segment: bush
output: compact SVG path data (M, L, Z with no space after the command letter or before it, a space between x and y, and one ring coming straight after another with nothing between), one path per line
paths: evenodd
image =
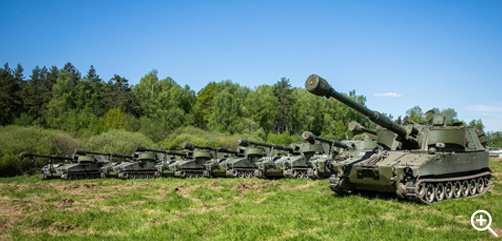
M302 142L302 140L301 136L297 135L291 135L288 133L277 134L269 133L267 137L267 143L282 144L289 144L298 142Z
M190 126L188 127L181 127L176 129L169 134L163 141L159 142L163 147L164 149L173 150L179 150L183 142L189 142L198 145L216 147L238 148L237 138L243 137L255 141L263 141L261 137L264 135L263 130L261 129L255 132L242 134L236 134L232 135L224 133L216 132L211 132L200 129L195 127Z
M125 154L129 154L134 152L137 146L143 146L153 148L154 144L152 140L144 135L140 133L136 133L130 132L123 130L111 130L96 136L90 137L85 143L85 148L91 151L108 152L112 152Z
M45 160L38 158L34 159L30 158L20 160L16 157L20 152L27 151L27 152L46 155L53 154L67 155L72 153L74 149L80 146L79 142L67 134L63 132L52 130L47 130L37 127L24 127L12 125L10 126L0 127L0 146L2 147L0 150L0 176L11 176L33 171L34 169L38 169L45 164Z

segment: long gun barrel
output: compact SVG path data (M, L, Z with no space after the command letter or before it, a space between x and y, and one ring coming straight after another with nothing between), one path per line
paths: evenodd
M347 149L345 148L349 148L349 146L339 141L335 140L328 139L316 136L312 133L308 131L306 131L302 133L302 136L303 140L308 142L312 144L314 144L316 140L322 142L328 143L337 147Z
M237 141L239 145L246 147L252 145L256 146L260 146L277 149L289 151L291 152L297 150L293 147L275 144L271 144L258 142L250 141L244 138L239 138Z
M238 151L225 148L222 147L218 148L211 147L201 146L186 142L185 141L182 145L183 150L184 149L193 150L197 148L198 149L202 149L209 150L226 153L238 154Z
M308 77L305 83L305 86L308 91L316 95L321 96L328 98L330 97L334 98L366 116L375 123L396 133L401 139L410 143L417 143L409 135L410 133L404 127L393 122L389 119L378 112L371 110L360 104L352 100L348 97L336 91L330 86L326 80L317 75L313 74Z
M90 155L88 154L95 155L101 155L113 157L123 158L127 158L131 159L134 157L131 155L121 154L117 153L113 153L99 152L89 151L82 149L76 149L75 152L75 154L80 155Z
M72 160L72 158L70 157L54 155L47 155L35 154L27 152L21 152L18 156L21 160L27 157L35 157L48 158L52 159L67 160Z
M182 152L178 152L167 150L163 150L151 149L144 147L137 147L136 151L139 152L152 151L150 152L162 153L168 155L182 156L185 157L187 156L187 153Z
M355 134L360 134L365 132L370 134L377 135L377 131L372 129L367 128L361 125L360 123L356 122L350 122L349 125L348 129Z

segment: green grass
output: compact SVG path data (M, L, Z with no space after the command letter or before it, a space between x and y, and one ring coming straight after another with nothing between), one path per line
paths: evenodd
M370 194L339 197L329 190L327 180L313 181L309 180L209 179L204 178L188 180L169 178L149 180L124 181L115 179L70 181L50 180L42 181L39 176L26 176L0 179L0 239L29 240L86 240L90 239L129 240L261 240L265 239L280 240L401 240L405 239L422 240L485 240L493 237L489 232L479 232L470 227L470 216L475 210L482 209L489 211L494 219L491 227L502 236L502 161L493 159L490 164L495 176L493 186L487 194L475 198L446 201L428 206L399 200L393 195Z

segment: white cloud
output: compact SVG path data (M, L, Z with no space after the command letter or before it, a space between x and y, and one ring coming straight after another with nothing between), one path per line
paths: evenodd
M375 97L402 97L402 95L395 92L387 92L385 93L376 93L372 95Z
M494 105L472 105L467 108L470 111L476 112L493 113L502 113L502 106Z

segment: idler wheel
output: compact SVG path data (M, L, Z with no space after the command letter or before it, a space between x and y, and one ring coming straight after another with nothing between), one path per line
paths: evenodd
M427 183L425 187L425 197L424 197L427 202L430 203L434 202L435 194L435 188L433 184L429 183Z
M467 180L463 180L465 181L462 181L462 196L466 197L469 196L470 185L468 181Z
M435 186L435 198L437 202L439 202L443 200L445 196L445 188L443 183L437 183Z
M475 179L471 179L470 181L469 179L469 186L470 184L469 192L471 196L475 195L477 192L477 183Z
M445 198L447 199L451 199L453 197L454 191L454 186L452 182L446 182L445 185Z

